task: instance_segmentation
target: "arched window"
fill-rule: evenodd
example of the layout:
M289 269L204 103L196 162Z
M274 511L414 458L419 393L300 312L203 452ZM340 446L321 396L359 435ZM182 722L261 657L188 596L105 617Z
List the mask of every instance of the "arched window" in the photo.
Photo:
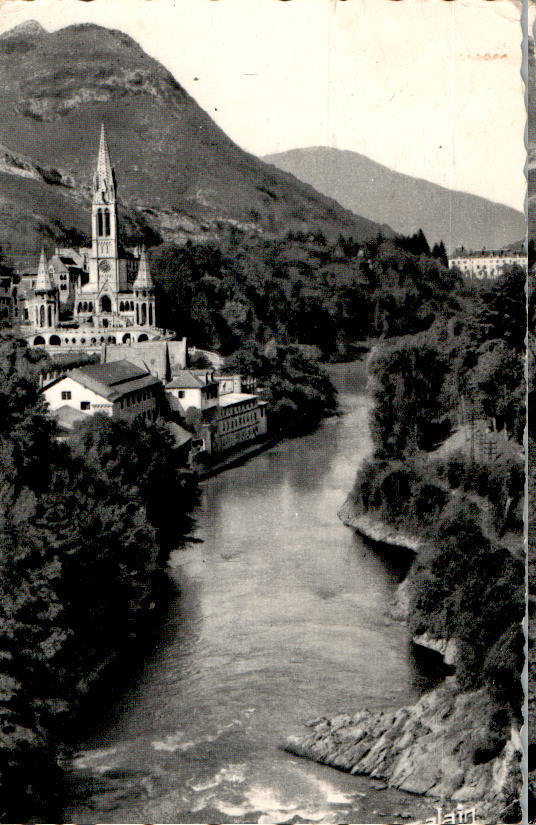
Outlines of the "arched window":
M101 312L111 312L112 310L112 306L110 297L107 295L103 295L101 298Z
M148 340L148 336L145 334L141 334L140 336L139 334L138 340L139 342L146 341Z
M59 346L61 343L60 337L56 335L52 335L49 340L49 344L53 346Z
M89 302L88 308L90 312L93 312L93 303L91 302Z
M129 342L131 337L129 333L126 333L123 337L122 342L125 343Z
M152 326L153 324L153 306L151 302L149 305L149 325Z
M140 305L136 304L136 325L139 325L139 306Z
M109 209L105 209L104 212L104 235L106 236L110 236L110 213Z
M125 308L124 302L122 301L120 302L119 311L122 312L123 312Z
M98 209L97 214L97 233L99 237L103 236L104 232L103 231L103 211L102 209Z
M41 305L40 310L40 321L39 325L42 327L46 326L45 325L45 309L43 305Z
M144 302L141 306L141 314L140 325L146 325L147 321L147 308L145 303Z
M83 311L86 312L87 312L88 308L88 306L87 302L84 302L83 305Z
M130 310L133 311L134 311L134 303L132 300L130 303Z
M34 340L33 344L35 345L33 346L44 345L45 343L45 341L43 337L41 336L37 336Z
M47 312L48 320L48 325L49 327L53 326L52 321L52 308L49 304L48 309L48 314Z
M78 313L80 314L82 311L82 305L81 301L78 305Z

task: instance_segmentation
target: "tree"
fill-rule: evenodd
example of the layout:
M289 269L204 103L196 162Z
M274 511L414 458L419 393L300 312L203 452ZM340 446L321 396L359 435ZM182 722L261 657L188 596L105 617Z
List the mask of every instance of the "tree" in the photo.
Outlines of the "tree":
M372 427L379 455L391 458L398 458L416 450L429 448L433 444L437 425L442 412L441 393L447 369L439 350L422 336L401 338L397 343L384 346L371 365L374 381L374 396L375 404L372 416Z
M449 264L447 253L443 241L439 241L441 242L434 244L431 253L431 257L438 259L447 269Z

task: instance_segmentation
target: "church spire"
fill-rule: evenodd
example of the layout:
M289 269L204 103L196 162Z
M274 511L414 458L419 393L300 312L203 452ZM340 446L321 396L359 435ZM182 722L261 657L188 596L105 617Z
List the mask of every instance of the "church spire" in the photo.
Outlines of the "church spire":
M133 289L153 289L153 284L148 263L146 251L144 246L141 246L140 257L137 275L133 285Z
M54 290L54 285L52 282L48 272L47 263L43 247L41 250L37 274L35 292L50 291Z
M95 192L108 191L115 194L115 178L110 159L104 124L101 124L101 130L99 147L96 170L94 177L94 188Z

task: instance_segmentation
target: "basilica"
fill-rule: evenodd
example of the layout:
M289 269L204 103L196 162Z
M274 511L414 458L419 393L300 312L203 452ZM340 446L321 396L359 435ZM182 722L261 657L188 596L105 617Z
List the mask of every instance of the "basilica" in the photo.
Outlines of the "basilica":
M22 274L15 298L15 318L23 336L31 346L62 352L82 351L99 353L104 345L130 345L140 342L165 341L174 337L174 333L156 327L154 288L146 253L143 247L119 253L116 181L109 154L104 127L102 127L93 185L91 224L91 248L57 248L49 260L42 249L36 273Z

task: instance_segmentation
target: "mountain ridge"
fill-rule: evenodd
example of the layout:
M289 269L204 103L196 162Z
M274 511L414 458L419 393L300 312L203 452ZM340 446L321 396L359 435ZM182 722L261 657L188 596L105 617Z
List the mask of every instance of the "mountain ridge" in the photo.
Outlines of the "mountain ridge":
M345 207L364 215L371 220L376 220L378 214L382 213L382 220L400 234L411 234L422 228L430 244L443 240L450 250L462 245L468 248L499 248L521 240L525 234L525 220L523 214L509 207L469 193L449 189L421 178L417 178L391 169L356 152L328 147L308 147L264 156L265 161L293 174L339 202Z
M49 32L28 24L0 35L0 84L4 90L0 103L0 179L4 185L0 197L0 243L12 256L24 255L39 248L43 234L52 242L57 234L57 223L66 220L72 207L72 230L88 234L90 188L101 121L105 124L123 211L133 226L172 242L214 237L225 227L234 226L263 233L320 230L332 236L342 232L363 241L381 231L392 235L392 229L356 215L284 171L273 168L236 145L159 62L148 56L132 38L122 32L87 23Z

